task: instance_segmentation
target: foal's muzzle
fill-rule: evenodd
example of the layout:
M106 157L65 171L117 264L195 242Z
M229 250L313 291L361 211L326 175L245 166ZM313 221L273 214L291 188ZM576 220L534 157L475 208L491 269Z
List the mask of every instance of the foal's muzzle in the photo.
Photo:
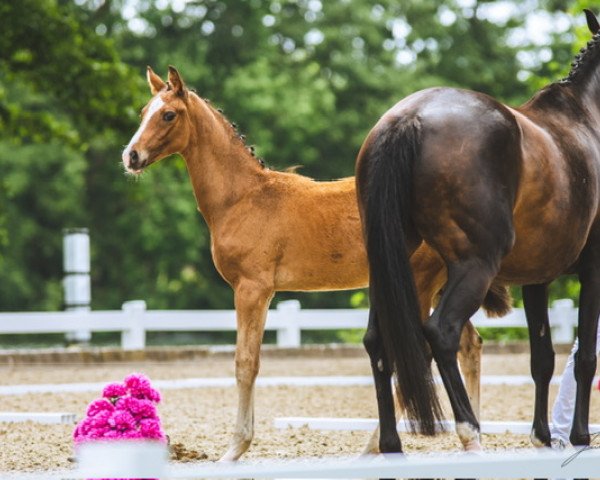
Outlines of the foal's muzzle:
M140 168L141 164L140 158L138 152L135 150L131 150L129 153L129 167L132 169L136 170Z
M127 169L128 170L133 173L140 173L144 167L146 167L148 163L147 154L141 154L136 150L130 150L129 153L125 152L124 155L124 163Z

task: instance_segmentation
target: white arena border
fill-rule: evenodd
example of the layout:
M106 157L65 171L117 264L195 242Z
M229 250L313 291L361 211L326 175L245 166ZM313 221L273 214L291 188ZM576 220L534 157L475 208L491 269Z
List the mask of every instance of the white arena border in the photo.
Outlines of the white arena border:
M222 463L168 464L166 446L156 444L125 442L85 444L78 451L78 466L77 470L31 475L13 476L12 478L42 479L89 478L200 478L204 479L221 478L309 479L358 478L489 478L491 473L494 478L594 478L600 470L600 448L560 451L530 449L515 451L497 451L482 453L467 453L431 452L427 454L383 455L353 458L310 458L290 460L263 460Z
M600 470L600 450L591 449L581 453L570 462L567 461L575 452L568 453L551 451L537 452L531 451L523 452L481 453L483 454L438 452L426 454L390 455L370 457L313 459L261 462L245 462L231 465L191 466L187 468L172 468L169 473L171 478L212 478L319 479L414 478L489 478L492 471L494 478L594 478Z
M0 422L5 422L16 423L29 421L37 423L48 424L74 424L76 421L76 414L63 412L0 412Z
M311 430L354 431L373 431L378 425L378 419L353 418L309 417L279 417L274 419L273 424L276 429L299 428L307 428ZM481 433L486 434L520 434L529 435L531 431L532 426L531 422L513 421L483 421L480 423ZM454 421L446 420L437 424L440 431L455 432L455 427ZM397 425L398 432L406 432L410 431L409 426L405 421L401 420ZM600 433L600 424L589 424L589 430L592 434Z
M274 376L257 378L256 385L260 387L289 386L295 387L310 386L369 386L373 384L372 376ZM17 395L33 393L64 393L97 392L102 390L107 382L95 382L93 383L70 383L42 384L0 385L0 395ZM191 378L171 380L154 380L153 385L160 389L222 388L236 386L236 381L234 377L207 377L203 378ZM529 375L486 375L481 378L481 385L502 385L517 386L534 384ZM550 384L559 384L561 376L554 376ZM599 377L595 377L593 384L597 384ZM435 382L442 383L438 377Z

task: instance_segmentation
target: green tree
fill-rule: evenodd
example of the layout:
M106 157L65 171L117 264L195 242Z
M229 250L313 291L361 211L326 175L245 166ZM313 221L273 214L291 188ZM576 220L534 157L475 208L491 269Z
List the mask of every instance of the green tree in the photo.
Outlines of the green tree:
M566 5L583 4L553 0L534 2L509 2L512 14L500 19L491 14L495 1L381 0L375 3L364 0L329 2L314 0L200 0L191 2L103 0L27 0L0 3L0 13L7 28L0 30L0 206L0 308L58 308L60 304L60 230L66 226L89 226L92 240L93 308L118 308L124 299L145 298L151 308L231 308L231 292L212 266L207 228L198 214L182 159L171 158L152 168L137 181L124 176L120 161L121 150L137 127L137 113L150 97L143 80L147 64L164 73L169 63L177 66L189 84L221 107L257 147L258 152L274 169L303 164L303 173L321 180L353 175L355 155L367 133L384 111L411 92L434 85L451 85L483 91L513 105L524 101L537 87L537 78L557 78L570 61L573 28L556 29L545 43L515 40L535 8L552 20L561 16ZM303 295L304 305L348 306L350 293Z
M0 34L0 167L3 173L0 179L0 256L3 260L0 270L0 306L4 309L55 309L61 306L61 228L86 223L86 155L96 139L110 137L110 132L131 127L136 122L133 107L136 92L140 92L141 79L129 74L129 67L119 61L111 41L97 35L82 23L82 10L70 3L47 0L35 1L25 0L21 2L1 2L0 13L6 26Z

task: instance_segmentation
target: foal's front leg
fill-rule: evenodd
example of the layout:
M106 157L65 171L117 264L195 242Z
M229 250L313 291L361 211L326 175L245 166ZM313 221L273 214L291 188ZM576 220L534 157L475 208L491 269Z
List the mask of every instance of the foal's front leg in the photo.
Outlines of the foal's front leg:
M273 290L254 283L245 282L235 287L235 304L237 319L237 336L235 358L235 367L238 392L238 408L237 419L233 436L228 450L220 461L234 461L247 451L253 438L254 430L254 390L255 380L259 370L260 358L260 351L268 307L273 296Z

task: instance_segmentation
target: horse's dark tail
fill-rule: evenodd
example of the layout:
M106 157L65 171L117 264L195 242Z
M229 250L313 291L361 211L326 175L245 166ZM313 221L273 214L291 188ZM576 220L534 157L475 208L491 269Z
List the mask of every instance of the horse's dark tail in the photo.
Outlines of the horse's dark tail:
M488 291L483 301L482 307L483 307L488 317L492 318L504 316L512 310L512 297L509 288L505 285L493 282Z
M420 125L418 119L403 119L387 125L385 129L375 133L375 138L364 152L363 159L369 182L360 188L366 188L366 200L363 204L365 220L365 232L370 271L370 294L371 308L375 309L380 333L388 362L396 373L398 394L402 400L412 428L421 433L431 435L435 433L435 423L443 417L432 376L430 365L426 355L426 342L420 320L420 311L406 244L416 246L420 240L411 218L413 164L420 157Z

